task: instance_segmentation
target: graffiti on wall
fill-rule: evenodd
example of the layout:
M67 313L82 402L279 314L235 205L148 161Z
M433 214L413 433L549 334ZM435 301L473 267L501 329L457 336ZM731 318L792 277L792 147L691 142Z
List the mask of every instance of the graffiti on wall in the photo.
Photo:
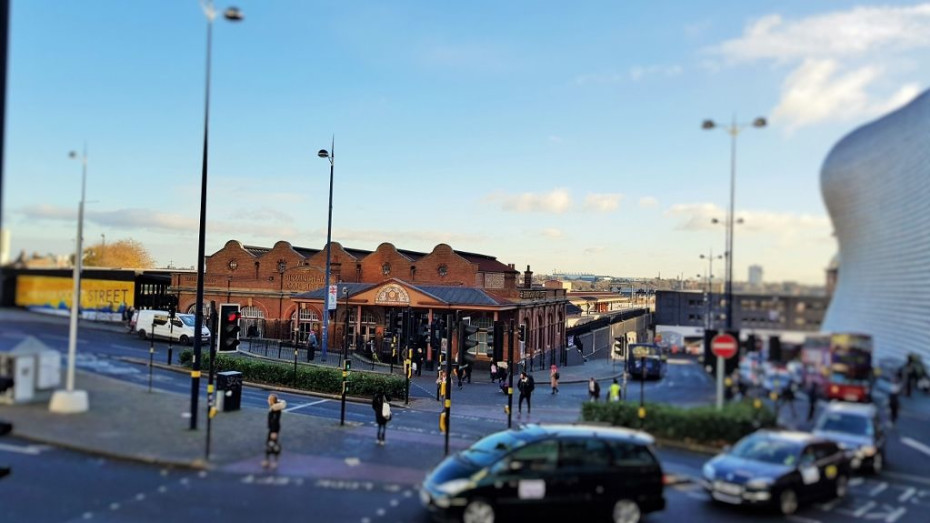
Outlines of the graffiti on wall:
M73 294L73 279L47 276L21 276L17 278L15 305L34 310L66 312L70 310ZM82 315L90 312L120 314L129 307L134 305L134 282L87 279L81 279L81 296L79 305Z

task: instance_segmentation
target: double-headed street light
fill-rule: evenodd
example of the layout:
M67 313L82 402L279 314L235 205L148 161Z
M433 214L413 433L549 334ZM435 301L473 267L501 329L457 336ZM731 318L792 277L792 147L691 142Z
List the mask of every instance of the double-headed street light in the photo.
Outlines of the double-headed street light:
M318 157L329 160L330 166L328 216L326 247L326 256L323 313L322 346L321 361L325 362L327 358L330 305L331 244L333 184L334 160L334 137L333 139L330 151L322 149L318 151ZM335 296L331 307L335 310Z
M216 11L212 0L201 0L200 4L207 20L205 97L201 192L198 246L198 262L195 318L195 334L193 344L193 351L191 377L191 393L190 430L197 430L197 414L200 378L201 372L202 336L204 304L205 242L206 211L208 178L208 148L211 72L212 34L213 22L216 17ZM235 22L240 21L244 18L238 8L230 7L224 11L224 19ZM208 390L208 396L213 392ZM216 336L215 331L212 336Z
M713 303L713 259L723 259L722 255L713 256L713 250L711 249L707 255L701 254L699 257L708 261L708 268L706 273L707 287L705 298L707 304L705 320L705 328L710 329L714 328L713 314L714 310Z
M69 328L68 358L65 390L58 390L53 393L49 406L50 411L58 413L75 413L86 412L89 408L87 391L74 390L75 378L75 367L78 321L80 313L81 289L81 279L83 251L82 243L87 165L87 148L85 143L83 154L79 156L77 152L71 151L68 156L73 159L80 158L82 164L81 197L79 204L75 257L73 267L73 290Z
M759 117L748 123L738 123L734 117L731 124L722 126L712 120L703 120L702 129L709 130L720 128L727 132L731 137L731 163L729 209L727 218L726 237L726 326L727 330L732 330L733 324L732 304L733 260L734 214L736 163L736 149L737 137L741 131L747 127L763 128L767 125L765 118Z

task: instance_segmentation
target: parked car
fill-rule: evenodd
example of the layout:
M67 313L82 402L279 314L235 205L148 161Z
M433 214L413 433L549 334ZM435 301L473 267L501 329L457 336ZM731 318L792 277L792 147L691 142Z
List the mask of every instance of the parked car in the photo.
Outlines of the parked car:
M136 310L130 323L132 333L143 339L147 339L151 337L175 341L185 345L192 344L195 337L195 315L176 313L172 319L168 311L150 310ZM204 343L208 343L211 335L206 325L202 325L201 338Z
M836 442L840 447L852 453L852 470L868 470L876 474L883 470L885 458L885 436L876 406L872 404L833 402L827 405L815 424L814 434Z
M558 516L573 518L582 513L596 521L602 517L616 523L635 523L645 514L664 509L665 505L662 467L651 449L654 439L646 433L623 428L576 425L529 425L516 429L499 432L483 438L468 448L444 460L427 475L420 490L421 501L437 520L452 519L470 523L489 523L496 521L530 520L534 517L549 519Z
M728 451L713 458L705 464L702 471L704 487L715 501L729 504L773 506L784 515L794 514L801 503L817 499L843 497L847 494L850 469L850 458L835 442L807 433L790 431L760 430L741 439Z

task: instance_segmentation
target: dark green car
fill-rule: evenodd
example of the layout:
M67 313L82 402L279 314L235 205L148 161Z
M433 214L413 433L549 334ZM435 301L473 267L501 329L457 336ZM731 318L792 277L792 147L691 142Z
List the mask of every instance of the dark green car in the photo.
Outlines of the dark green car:
M664 509L663 471L651 448L654 439L646 433L622 428L575 425L529 425L517 429L500 432L484 438L467 449L447 458L428 474L420 490L421 501L438 520L460 520L466 523L490 523L537 517L576 517L580 513L586 514L586 521L611 521L615 523L636 523L643 514Z

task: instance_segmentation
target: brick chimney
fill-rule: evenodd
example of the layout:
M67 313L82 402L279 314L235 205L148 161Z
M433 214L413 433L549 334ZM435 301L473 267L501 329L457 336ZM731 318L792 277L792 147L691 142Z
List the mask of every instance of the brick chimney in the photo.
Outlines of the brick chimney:
M524 273L524 288L528 289L532 288L532 277L533 273L530 269L530 265L527 265L527 269Z

